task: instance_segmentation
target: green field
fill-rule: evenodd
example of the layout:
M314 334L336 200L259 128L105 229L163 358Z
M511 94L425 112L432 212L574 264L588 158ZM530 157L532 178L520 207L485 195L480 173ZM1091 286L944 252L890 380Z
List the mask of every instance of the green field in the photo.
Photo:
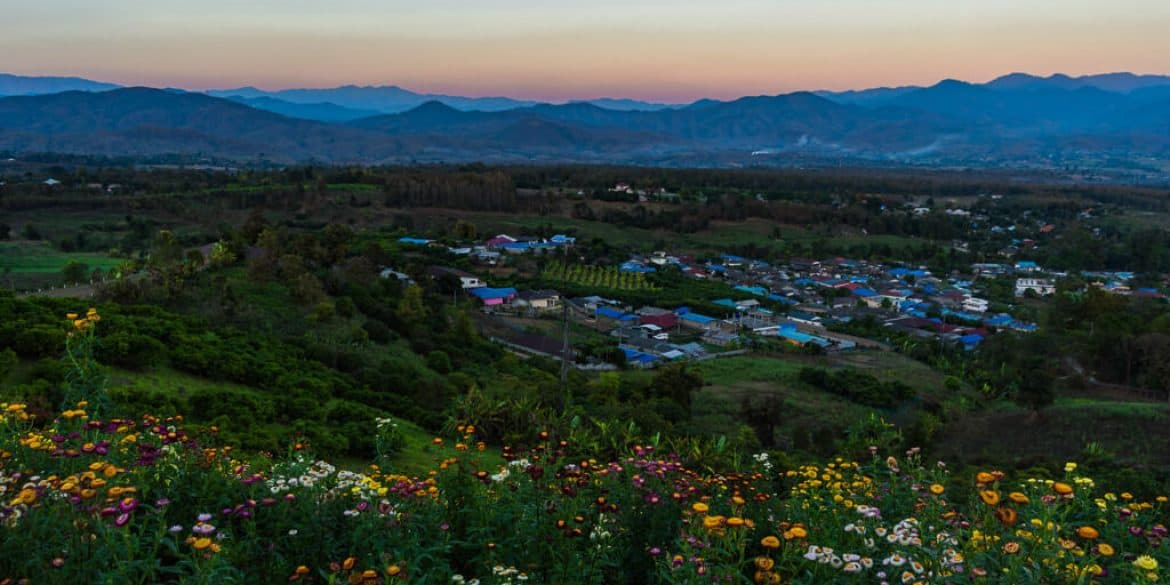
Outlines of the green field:
M0 270L10 270L14 273L58 273L72 260L88 265L89 269L100 268L105 271L123 264L126 260L98 253L69 253L56 250L45 242L10 242L0 244Z
M152 404L158 408L155 414L167 416L179 413L169 411L167 406L172 398L178 398L210 389L227 390L239 395L251 395L262 396L264 391L235 383L209 380L167 368L158 368L145 372L133 372L114 368L110 375L112 396L124 398L132 397L137 404ZM431 443L433 435L407 420L395 419L405 439L405 447L392 459L395 467L405 473L422 473L435 467L437 454ZM362 467L367 461L341 459L341 462L356 469ZM273 425L271 431L279 433L291 434L291 428ZM222 430L230 436L234 430L229 426ZM185 413L189 415L198 415L198 411Z

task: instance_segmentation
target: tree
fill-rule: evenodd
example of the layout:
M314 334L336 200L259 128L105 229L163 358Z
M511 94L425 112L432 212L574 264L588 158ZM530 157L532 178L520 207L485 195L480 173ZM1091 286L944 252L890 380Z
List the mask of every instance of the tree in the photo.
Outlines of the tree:
M464 240L475 240L477 237L477 230L475 225L464 220L458 220L453 229L455 237Z
M173 232L169 230L160 230L157 235L153 244L151 254L151 258L152 262L159 266L167 266L175 264L181 261L183 257L183 251L182 246Z
M689 419L691 409L693 394L701 388L704 382L701 372L697 369L688 367L684 362L667 366L658 370L650 386L656 395L672 400L685 410Z
M242 235L248 244L255 244L261 233L268 229L269 225L260 208L253 208L241 229Z
M426 317L426 308L423 302L423 297L422 290L418 285L413 285L406 288L400 301L397 308L396 315L400 321L409 326L420 324Z
M1037 417L1043 408L1052 405L1055 399L1054 378L1049 371L1044 359L1040 357L1031 357L1024 360L1021 364L1015 400L1020 406L1030 409Z
M89 267L85 264L71 259L62 269L62 274L67 283L77 283L85 280L89 272Z

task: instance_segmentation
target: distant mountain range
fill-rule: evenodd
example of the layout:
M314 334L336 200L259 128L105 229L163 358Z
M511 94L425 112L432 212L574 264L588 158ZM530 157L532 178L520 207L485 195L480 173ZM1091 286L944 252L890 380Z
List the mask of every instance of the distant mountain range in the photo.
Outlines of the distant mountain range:
M746 97L730 101L701 100L685 106L610 99L551 105L503 98L470 98L419 94L393 86L267 91L245 88L203 93L113 86L75 78L23 78L0 75L0 93L20 96L0 98L0 151L141 156L170 154L249 161L352 163L547 161L612 162L672 165L774 164L787 160L863 160L888 164L1055 165L1065 161L1170 161L1170 77L1122 74L1079 77L1011 74L982 85L949 80L930 86Z

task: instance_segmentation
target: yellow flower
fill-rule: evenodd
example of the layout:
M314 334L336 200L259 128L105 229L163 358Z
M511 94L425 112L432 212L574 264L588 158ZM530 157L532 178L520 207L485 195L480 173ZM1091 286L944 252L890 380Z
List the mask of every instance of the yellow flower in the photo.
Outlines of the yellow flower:
M192 546L197 550L201 551L207 549L212 543L211 539L207 537L202 537L195 540Z
M773 535L765 536L761 541L761 545L766 548L771 549L777 549L780 545L780 541L777 537Z
M1133 560L1133 565L1138 568L1147 571L1154 571L1159 567L1158 562L1152 557L1148 555L1142 555Z
M390 576L396 576L401 572L401 568L397 565L391 565L386 568L386 573Z
M945 488L942 484L934 483L929 488L930 493L935 495L939 495L944 494Z
M713 529L717 528L722 524L723 520L723 516L706 516L703 521L704 527L708 529Z
M701 502L697 502L692 505L692 510L698 513L702 513L704 514L709 511L709 506L706 504Z
M1077 464L1074 462L1067 462L1064 467L1064 471L1067 473L1073 473L1077 468Z
M774 566L774 562L770 557L756 557L755 564L758 570L765 571L770 571Z
M804 527L800 526L794 526L786 533L795 539L804 538L808 536L808 532Z
M745 522L743 518L734 516L727 519L726 522L727 526L734 528L741 527L743 526Z
M991 490L982 490L979 494L982 501L989 506L995 506L999 504L1000 498L998 492Z
M1101 555L1107 557L1113 556L1115 554L1115 550L1110 544L1106 543L1099 543L1096 548L1097 552Z
M301 576L307 575L311 571L308 567L304 565L299 565L295 570L295 574Z

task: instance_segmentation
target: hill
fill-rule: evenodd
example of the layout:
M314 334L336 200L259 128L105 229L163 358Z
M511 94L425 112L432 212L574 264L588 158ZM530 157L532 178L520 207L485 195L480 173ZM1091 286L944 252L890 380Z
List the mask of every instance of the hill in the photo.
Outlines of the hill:
M1050 165L1055 161L1080 161L1162 159L1170 150L1163 104L1170 102L1170 89L1153 85L1123 93L1051 78L1040 83L1017 76L993 86L948 80L927 88L900 88L838 100L833 95L804 92L721 101L704 100L684 107L647 110L606 108L590 103L512 105L509 109L469 110L435 98L396 114L367 115L376 109L354 109L354 102L299 102L262 95L261 91L245 87L226 100L205 94L140 88L0 98L0 150L131 156L174 154L246 161L361 163L499 161L627 162L666 165L788 164L794 160L851 159L885 164ZM414 94L400 88L352 88L347 91L366 100ZM288 90L292 99L320 99L326 90Z
M312 159L332 161L379 162L408 151L407 145L393 137L309 121L297 120L226 100L193 93L179 93L147 88L128 88L99 93L71 92L42 96L0 98L0 148L16 151L46 151L86 154L121 155L183 154L245 159L264 159L287 162Z
M93 92L117 89L118 85L90 80L76 77L31 77L0 73L0 96L39 95L57 93L68 91L89 91Z

